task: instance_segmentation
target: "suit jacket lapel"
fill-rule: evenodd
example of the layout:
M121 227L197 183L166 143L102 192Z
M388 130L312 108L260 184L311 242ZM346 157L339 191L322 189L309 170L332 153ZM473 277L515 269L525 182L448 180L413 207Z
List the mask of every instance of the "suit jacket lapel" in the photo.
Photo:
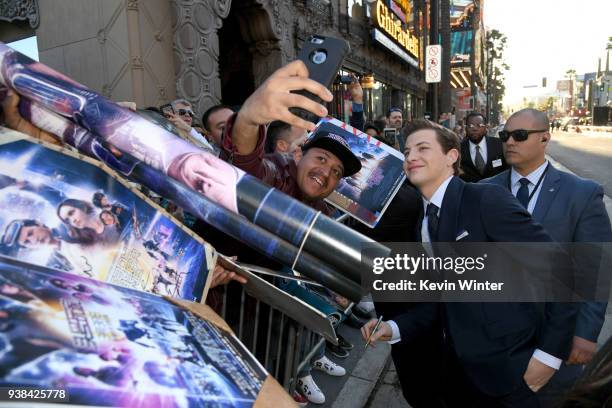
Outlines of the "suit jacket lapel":
M485 139L487 147L487 160L485 164L485 168L483 173L485 173L490 169L492 168L492 159L497 156L495 149L489 137L485 135Z
M457 227L462 194L465 183L457 177L453 177L448 186L444 196L440 213L438 231L438 237L437 241L442 242L454 242L456 237Z
M559 190L560 184L560 175L557 169L554 168L552 164L550 164L542 184L542 186L532 215L535 220L539 222L542 222Z
M471 157L469 145L469 140L465 138L462 142L461 147L462 161L464 165L465 166L469 166L474 169L476 169Z

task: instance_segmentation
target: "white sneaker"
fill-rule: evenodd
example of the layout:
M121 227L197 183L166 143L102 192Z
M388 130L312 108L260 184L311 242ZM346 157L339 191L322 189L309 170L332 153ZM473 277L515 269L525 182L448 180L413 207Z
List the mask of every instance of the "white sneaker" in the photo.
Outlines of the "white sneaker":
M325 396L316 384L313 379L311 375L307 375L307 376L299 378L297 382L297 387L298 391L304 395L311 403L318 404L325 404Z
M345 369L329 359L325 355L319 359L313 362L313 368L324 372L329 375L336 376L344 376L346 373Z

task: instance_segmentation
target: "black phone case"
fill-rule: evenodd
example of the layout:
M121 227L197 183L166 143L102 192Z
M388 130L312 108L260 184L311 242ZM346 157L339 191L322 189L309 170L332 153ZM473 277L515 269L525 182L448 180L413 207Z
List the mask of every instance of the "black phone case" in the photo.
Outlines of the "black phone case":
M322 84L329 89L335 79L345 57L350 51L350 46L348 42L344 40L331 37L317 36L312 36L305 40L297 58L303 61L308 69L310 78ZM294 113L309 121L316 122L319 118L315 115L301 109L294 109ZM318 51L325 51L327 55L327 59L322 64L317 64L312 61L312 55ZM315 95L307 91L296 91L296 93L303 95L320 103L321 99ZM313 39L322 40L322 43L314 43Z
M165 115L165 112L166 108L170 108L170 112L174 114L175 113L171 103L169 103L160 106L160 110L162 113L162 115Z

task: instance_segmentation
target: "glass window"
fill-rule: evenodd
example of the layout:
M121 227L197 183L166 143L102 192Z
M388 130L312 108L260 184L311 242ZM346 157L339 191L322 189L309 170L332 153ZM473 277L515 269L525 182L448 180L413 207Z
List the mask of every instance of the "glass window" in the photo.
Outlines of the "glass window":
M381 115L386 115L385 106L386 90L387 86L379 81L375 81L374 86L371 90L370 97L370 106L371 118L374 119L378 118Z

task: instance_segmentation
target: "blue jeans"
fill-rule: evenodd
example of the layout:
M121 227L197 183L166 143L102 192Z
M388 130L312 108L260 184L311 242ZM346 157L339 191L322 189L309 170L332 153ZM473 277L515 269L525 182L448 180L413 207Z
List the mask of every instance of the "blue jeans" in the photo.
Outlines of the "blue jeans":
M322 297L304 285L300 285L297 281L288 279L277 278L276 283L277 287L289 294L303 301L328 316L334 313L338 314L338 311ZM324 342L312 358L310 364L306 364L297 374L297 378L300 378L309 375L312 369L312 362L316 361L324 356L326 349ZM288 274L292 273L287 268L282 271ZM341 313L340 313L342 321L345 316Z

